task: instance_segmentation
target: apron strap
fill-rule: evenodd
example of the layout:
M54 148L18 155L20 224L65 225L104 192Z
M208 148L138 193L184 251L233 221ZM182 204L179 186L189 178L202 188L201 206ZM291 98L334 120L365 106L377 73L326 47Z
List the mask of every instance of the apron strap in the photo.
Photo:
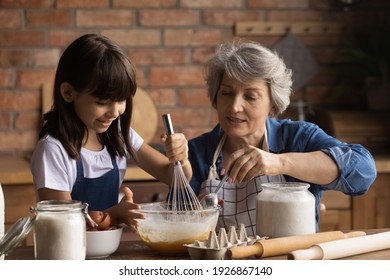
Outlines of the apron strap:
M209 170L208 179L208 180L212 180L220 177L217 171L216 163L219 155L225 142L226 138L226 135L227 134L223 133L222 137L214 153L213 158L212 164Z

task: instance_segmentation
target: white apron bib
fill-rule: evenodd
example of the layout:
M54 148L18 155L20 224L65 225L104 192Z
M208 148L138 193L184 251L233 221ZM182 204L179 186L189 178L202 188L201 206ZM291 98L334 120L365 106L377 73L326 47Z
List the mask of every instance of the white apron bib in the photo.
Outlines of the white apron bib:
M273 176L259 175L249 181L244 181L239 184L226 182L218 194L224 201L221 213L218 220L217 229L224 228L228 230L230 226L234 226L237 230L240 224L244 224L248 235L249 236L256 234L256 201L257 195L261 190L261 184L267 182L279 182L286 181L282 175ZM219 183L221 178L217 173L216 162L226 139L226 134L224 134L213 156L213 163L209 171L208 179L201 184L200 194L214 192ZM265 135L262 150L269 151L265 131Z

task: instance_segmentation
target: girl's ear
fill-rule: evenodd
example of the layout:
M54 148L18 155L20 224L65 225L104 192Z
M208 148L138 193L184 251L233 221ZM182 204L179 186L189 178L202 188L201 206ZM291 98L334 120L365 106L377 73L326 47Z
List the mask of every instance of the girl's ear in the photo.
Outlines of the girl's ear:
M63 82L62 84L61 82L60 89L61 95L66 102L72 102L74 97L74 93L73 90L72 85L67 82Z

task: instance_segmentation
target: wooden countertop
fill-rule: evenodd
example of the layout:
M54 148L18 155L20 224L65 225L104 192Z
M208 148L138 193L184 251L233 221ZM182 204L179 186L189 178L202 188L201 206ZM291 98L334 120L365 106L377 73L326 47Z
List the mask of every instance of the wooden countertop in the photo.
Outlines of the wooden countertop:
M102 260L190 260L190 256L187 254L171 256L167 255L163 255L149 248L139 239L132 239L134 240L121 241L120 245L117 251L107 258L102 258ZM341 259L350 260L390 260L390 247L389 249L351 256ZM34 260L34 246L21 246L23 247L18 247L9 255L4 258L7 260ZM372 234L381 232L390 231L390 227L385 229L372 229L364 230L368 234ZM287 260L287 255L281 255L279 256L260 258L266 260Z
M0 155L0 183L3 185L10 185L33 184L33 180L29 164L29 160L26 158L16 156L6 155ZM128 165L124 179L126 181L135 181L154 180L156 179L138 167L138 166L130 164L132 165Z

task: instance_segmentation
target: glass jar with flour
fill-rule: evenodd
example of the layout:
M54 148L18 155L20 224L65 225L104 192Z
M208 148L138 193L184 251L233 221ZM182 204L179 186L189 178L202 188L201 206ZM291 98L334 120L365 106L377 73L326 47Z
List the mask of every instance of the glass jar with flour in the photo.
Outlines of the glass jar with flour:
M267 236L271 238L290 236L294 235L311 234L316 232L315 203L315 196L307 189L311 186L307 183L293 182L272 182L272 183L262 183L262 191L257 195L256 214L256 234L260 236Z
M26 237L33 227L35 229L34 236L34 250L35 258L41 260L82 260L86 258L86 218L93 224L94 223L88 213L88 204L73 200L49 200L38 202L35 207L31 207L30 211L36 215L32 217L22 217L14 224L10 228L0 241L0 257L10 254L14 248L20 244Z
M35 230L34 237L34 251L36 259L47 260L83 260L86 256L86 236L85 205L78 201L56 200L51 200L47 201L42 201L37 203L36 208L31 209L36 215L34 223Z

